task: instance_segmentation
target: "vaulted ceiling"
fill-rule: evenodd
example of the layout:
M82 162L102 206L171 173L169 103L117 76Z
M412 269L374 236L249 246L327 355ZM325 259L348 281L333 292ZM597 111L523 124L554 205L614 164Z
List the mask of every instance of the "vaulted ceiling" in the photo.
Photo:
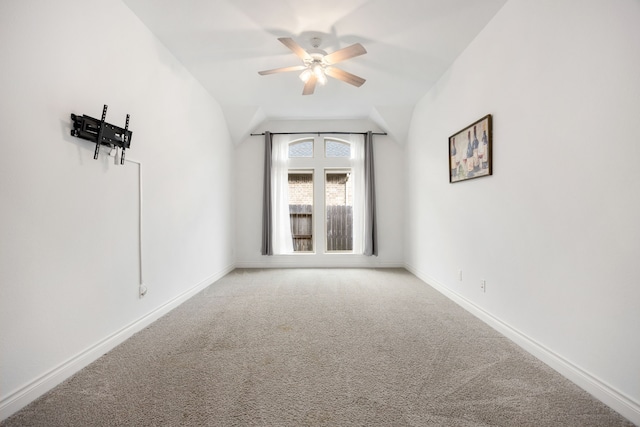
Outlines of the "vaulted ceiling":
M182 0L122 0L220 103L234 141L239 142L266 120L353 119L370 119L402 144L405 140L414 105L426 93L504 4L505 0ZM290 50L278 41L278 37L291 37L305 49L311 48L311 37L321 37L320 48L330 53L355 43L361 43L369 53L340 63L339 68L367 79L360 88L330 78L326 85L317 87L313 95L302 96L303 83L298 77L299 71L260 76L257 71L302 64L301 60Z

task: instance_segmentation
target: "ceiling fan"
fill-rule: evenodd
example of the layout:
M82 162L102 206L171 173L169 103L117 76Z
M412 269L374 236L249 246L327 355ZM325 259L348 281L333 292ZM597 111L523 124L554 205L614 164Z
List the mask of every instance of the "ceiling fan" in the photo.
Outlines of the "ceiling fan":
M265 75L283 72L298 71L303 71L300 75L301 80L305 83L302 95L308 95L313 94L317 83L326 84L327 76L332 77L355 86L360 87L366 80L360 77L335 67L333 65L342 61L367 53L364 47L359 43L354 44L329 54L320 48L321 39L317 37L311 38L311 44L314 49L305 50L291 38L284 37L277 39L290 49L303 61L303 65L278 68L259 72L260 75Z

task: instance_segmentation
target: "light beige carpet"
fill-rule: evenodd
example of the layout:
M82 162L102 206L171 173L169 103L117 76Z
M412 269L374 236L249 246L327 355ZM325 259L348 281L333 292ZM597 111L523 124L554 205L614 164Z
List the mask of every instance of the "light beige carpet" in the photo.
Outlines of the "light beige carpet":
M295 269L287 270L236 270L4 422L1 426L149 426L154 425L277 426L630 426L630 423L406 271L398 269Z

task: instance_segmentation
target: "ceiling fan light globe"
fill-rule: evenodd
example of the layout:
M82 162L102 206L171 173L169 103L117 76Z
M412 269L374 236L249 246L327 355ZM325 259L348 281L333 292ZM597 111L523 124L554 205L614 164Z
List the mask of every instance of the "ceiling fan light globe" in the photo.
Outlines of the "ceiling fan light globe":
M324 74L324 71L322 66L318 63L315 63L312 68L313 72L319 80Z
M312 73L310 69L308 68L307 67L299 76L299 77L302 81L306 83L309 79Z

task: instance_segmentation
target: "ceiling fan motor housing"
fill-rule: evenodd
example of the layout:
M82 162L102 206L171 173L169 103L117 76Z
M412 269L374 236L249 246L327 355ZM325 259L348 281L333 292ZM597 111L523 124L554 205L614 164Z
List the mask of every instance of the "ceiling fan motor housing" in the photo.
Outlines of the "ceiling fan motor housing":
M310 58L304 60L305 65L309 66L315 63L318 63L324 66L327 65L323 58L328 54L323 50L319 49L310 49L307 51L310 57Z

